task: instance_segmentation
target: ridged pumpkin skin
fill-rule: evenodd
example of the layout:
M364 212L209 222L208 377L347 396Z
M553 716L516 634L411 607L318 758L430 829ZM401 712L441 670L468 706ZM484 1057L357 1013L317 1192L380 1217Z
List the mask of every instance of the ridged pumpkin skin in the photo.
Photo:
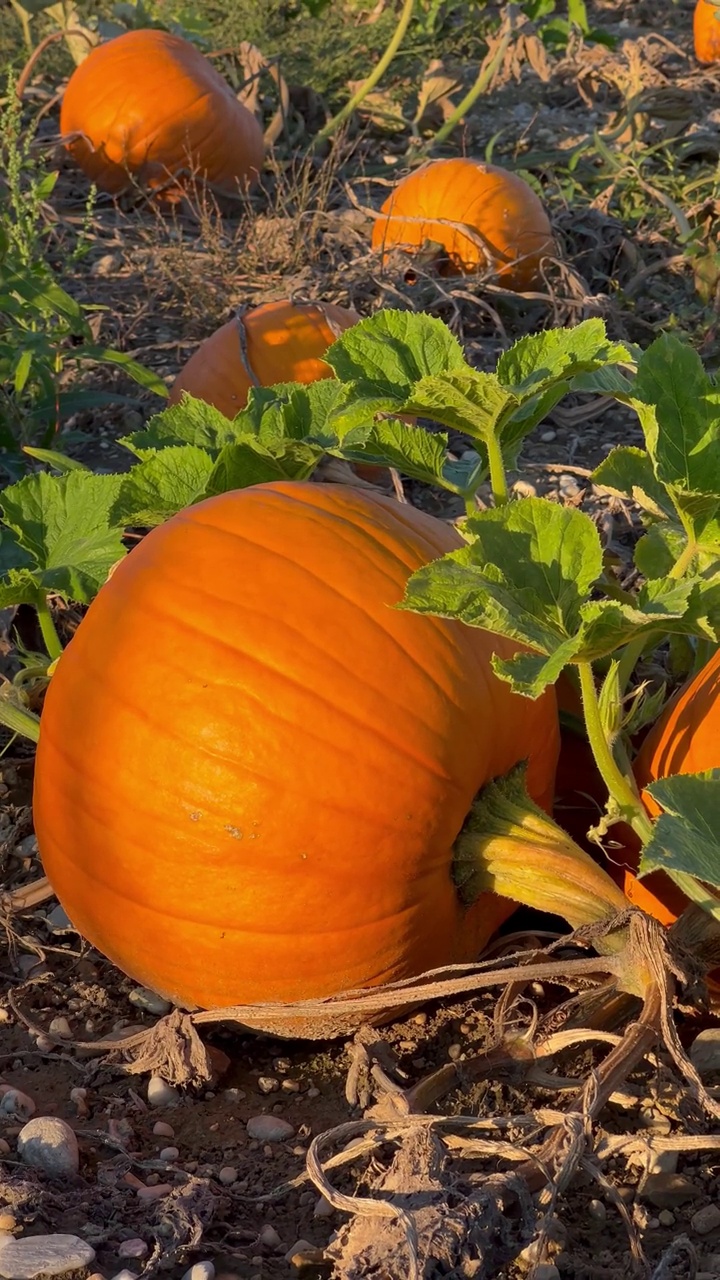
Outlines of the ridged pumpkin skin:
M694 48L697 60L701 63L708 64L720 60L720 8L708 0L697 0L693 18L693 26Z
M293 304L289 299L262 305L246 313L241 320L233 319L218 329L198 347L174 382L169 398L170 405L179 402L184 391L213 405L231 420L245 406L252 381L245 367L241 344L241 325L244 330L248 363L260 386L293 381L308 383L331 376L333 371L321 358L341 332L358 322L360 318L355 311L331 304Z
M205 181L221 193L236 194L258 176L264 161L263 131L251 112L238 101L228 84L196 47L179 37L159 30L133 30L97 46L72 73L61 106L60 126L65 145L87 177L103 189L116 195L134 184L163 188L173 176L188 175Z
M650 783L662 778L720 767L720 649L693 680L689 681L670 703L646 737L634 763L634 772L639 785L644 789ZM636 851L624 860L630 864L626 869L623 888L631 901L668 924L677 917L688 903L685 895L664 872L654 872L639 883L634 876L638 863L638 855ZM647 791L643 789L643 800L650 815L656 817L662 810ZM652 895L657 905L655 910L648 894Z
M515 695L490 671L490 653L511 653L513 646L465 625L395 610L411 571L459 544L454 530L409 506L347 486L282 482L222 495L187 509L148 535L102 588L60 660L44 704L35 778L35 823L45 870L76 928L132 977L178 1002L206 1006L312 997L409 975L449 961L470 960L512 907L490 894L465 911L450 878L451 849L475 794L487 780L529 756L529 784L536 799L550 807L557 748L555 696L529 702Z
M373 226L372 247L382 253L397 248L410 252L418 250L427 240L441 244L447 253L453 273L468 273L487 266L493 267L502 286L519 291L529 289L536 283L540 258L555 251L551 227L542 202L522 178L499 167L468 159L458 158L429 162L403 179L390 194ZM479 244L454 224L465 224L482 239Z

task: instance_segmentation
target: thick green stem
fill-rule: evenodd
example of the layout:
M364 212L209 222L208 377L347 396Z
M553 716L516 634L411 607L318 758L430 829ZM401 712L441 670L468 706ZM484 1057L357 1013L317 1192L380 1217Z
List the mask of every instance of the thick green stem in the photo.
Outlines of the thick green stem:
M47 599L44 595L35 603L42 635L50 659L54 661L62 655L63 648L50 613Z
M691 566L698 549L696 543L692 537L688 536L688 541L683 551L667 574L668 578L677 579L681 579Z
M518 766L507 775L489 784L478 797L454 847L453 875L461 901L470 906L482 892L493 892L535 909L561 915L572 928L598 923L626 910L628 905L625 895L600 866L572 840L570 836L530 799L524 783L525 767ZM608 934L607 945L612 952L622 945L617 935Z
M588 738L596 763L610 796L615 802L624 818L631 824L644 844L652 835L652 824L634 787L620 769L614 757L604 732L592 666L589 661L577 663L579 673L582 699Z
M402 11L393 36L384 53L370 75L345 105L317 134L313 146L331 136L350 116L380 80L396 54L405 35L413 13L415 0L404 0Z
M495 435L491 434L485 442L487 449L491 484L495 506L498 507L508 504L509 496L502 451L499 441Z
M513 7L509 6L503 28L497 38L494 49L491 47L481 65L475 82L455 109L423 150L424 154L446 140L466 113L471 109L475 102L488 88L502 64L514 34L514 16Z
M40 724L39 718L28 710L5 698L0 698L0 723L14 733L25 737L37 744L39 740Z

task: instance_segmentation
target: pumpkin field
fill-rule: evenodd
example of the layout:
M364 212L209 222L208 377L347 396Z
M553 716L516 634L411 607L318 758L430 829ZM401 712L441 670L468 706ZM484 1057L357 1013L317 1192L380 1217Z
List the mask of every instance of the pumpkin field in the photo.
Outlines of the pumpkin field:
M720 11L718 0L207 0L9 0L0 11L0 996L0 1280L684 1280L720 1278Z

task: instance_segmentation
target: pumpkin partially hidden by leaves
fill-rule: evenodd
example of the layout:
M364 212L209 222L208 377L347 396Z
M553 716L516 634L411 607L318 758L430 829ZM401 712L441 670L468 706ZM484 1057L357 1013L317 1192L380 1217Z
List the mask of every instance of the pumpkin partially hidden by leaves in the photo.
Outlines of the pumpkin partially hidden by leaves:
M213 405L231 420L245 405L252 385L268 386L284 382L309 383L332 375L332 369L321 359L327 349L343 331L361 319L354 311L333 304L319 303L296 304L288 300L264 304L236 317L218 329L198 347L177 378L170 392L169 404L179 403L184 391Z
M697 59L700 63L707 64L720 61L720 8L710 0L697 0L694 12L693 23L694 50Z
M553 236L547 214L538 196L522 178L499 167L469 159L434 160L411 173L392 190L373 226L372 247L384 255L393 248L416 254L428 242L446 254L448 273L455 274L490 268L504 287L522 291L536 284L541 257L554 252Z
M515 695L491 670L491 653L510 654L516 646L463 624L395 609L411 571L461 544L455 531L429 515L371 491L330 484L279 482L224 494L190 507L150 533L125 559L99 593L59 662L44 705L35 777L34 818L44 868L75 927L134 979L178 1002L204 1006L308 998L415 974L446 962L472 959L513 905L488 894L464 908L451 877L452 847L477 791L491 778L527 758L529 791L549 808L557 751L557 719L553 693L533 702Z
M220 193L235 194L256 178L264 162L264 142L261 126L207 59L188 41L160 30L133 30L97 46L72 74L62 101L60 125L65 145L89 179L105 190L116 194L134 185L177 191L177 178L201 179Z
M643 788L643 801L651 816L656 817L662 809L645 789L649 783L662 778L720 767L720 649L704 667L694 679L690 680L668 705L648 734L634 763L634 772L639 785ZM630 854L625 861L623 889L633 903L668 924L677 917L687 904L687 898L664 871L656 871L639 881L635 877L640 854Z

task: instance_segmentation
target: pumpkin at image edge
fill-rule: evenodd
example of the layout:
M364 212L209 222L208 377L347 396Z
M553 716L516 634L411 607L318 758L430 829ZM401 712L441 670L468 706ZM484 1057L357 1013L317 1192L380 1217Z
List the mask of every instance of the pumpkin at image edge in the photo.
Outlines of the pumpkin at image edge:
M536 285L542 257L555 252L551 226L542 202L529 185L518 175L493 165L469 159L460 158L430 161L401 180L385 201L373 225L372 248L384 256L395 248L413 254L427 241L441 245L447 254L451 274L469 273L487 267L493 269L501 285L521 292ZM464 224L476 233L482 243L475 242L458 224Z
M693 31L695 56L700 63L709 64L720 60L720 9L709 0L697 0L693 16Z
M169 404L178 403L185 392L214 406L231 420L246 405L248 394L253 382L243 361L241 325L244 332L247 362L260 387L291 381L306 383L333 376L332 369L321 358L341 332L358 322L361 317L352 310L328 303L293 303L290 299L263 304L228 322L203 341L187 362L171 387Z
M238 101L229 85L202 54L188 41L160 30L129 31L95 47L71 75L61 104L60 129L66 148L89 179L107 192L118 194L136 183L152 188L173 186L172 179L181 176L203 180L222 193L233 195L256 179L264 163L264 141L261 127L250 111Z
M454 529L408 505L347 486L282 481L214 497L184 511L146 536L105 583L57 665L43 708L34 793L36 832L46 872L75 927L132 978L179 1003L209 1006L309 998L409 976L448 962L472 960L514 905L489 893L463 908L451 878L452 845L482 784L529 757L528 786L536 801L550 808L557 752L557 716L553 692L532 703L515 695L490 669L492 651L508 656L516 646L456 622L394 610L412 570L462 544Z

